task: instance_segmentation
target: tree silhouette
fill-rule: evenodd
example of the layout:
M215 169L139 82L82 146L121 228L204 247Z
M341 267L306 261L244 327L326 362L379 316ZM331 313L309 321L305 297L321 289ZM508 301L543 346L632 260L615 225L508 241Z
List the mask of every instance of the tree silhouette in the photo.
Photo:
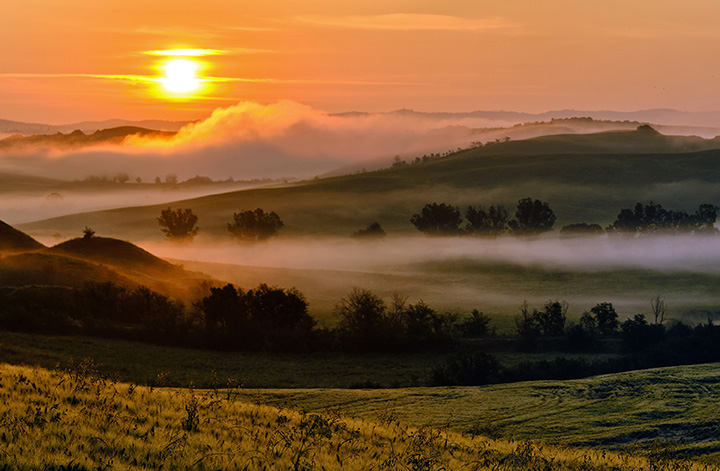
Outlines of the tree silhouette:
M386 232L382 228L378 222L372 222L366 229L362 229L357 231L353 233L353 238L364 239L382 239L386 237Z
M461 223L460 211L455 207L450 205L433 203L425 205L420 213L414 214L409 221L419 230L429 235L449 235L458 234L460 231L459 227Z
M241 241L252 242L266 240L277 235L279 230L284 226L283 222L275 212L266 213L260 208L253 210L242 210L238 213L233 213L233 222L227 225L228 231Z
M517 235L535 235L552 230L556 218L548 203L530 198L525 198L518 201L517 210L515 214L516 218L508 223L513 233Z
M602 335L611 335L617 333L619 326L618 315L613 307L612 303L601 303L591 308L590 312L595 315L596 324L597 328Z
M664 233L697 233L710 234L719 232L714 226L719 208L711 204L701 204L695 214L689 214L683 211L666 210L659 204L650 203L644 204L638 202L632 210L627 208L621 210L613 224L607 229L611 231L641 234Z
M162 231L166 234L166 239L177 242L191 242L198 231L196 225L198 218L191 209L180 209L174 210L170 207L161 211L161 216L157 218Z
M599 224L589 224L584 222L582 223L576 223L567 225L562 227L559 234L566 236L581 235L595 235L602 234L605 232Z

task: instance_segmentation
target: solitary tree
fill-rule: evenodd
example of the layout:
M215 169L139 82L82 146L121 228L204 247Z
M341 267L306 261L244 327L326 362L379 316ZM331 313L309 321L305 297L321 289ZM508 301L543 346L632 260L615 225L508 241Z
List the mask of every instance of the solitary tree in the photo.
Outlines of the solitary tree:
M378 222L373 222L365 229L361 229L353 233L353 237L359 239L367 239L365 240L374 239L382 239L386 237L386 232L382 228Z
M162 231L166 234L166 238L172 241L179 242L191 242L199 230L196 226L198 218L191 209L182 209L174 210L169 207L161 212L161 216L157 218Z
M651 303L652 311L654 316L655 324L663 324L667 307L663 297L657 296L652 298Z
M604 302L596 305L590 311L595 317L596 324L597 328L602 335L611 335L617 333L619 326L618 316L612 304Z
M513 233L517 235L535 235L552 230L556 218L553 211L546 202L542 202L531 198L525 198L518 201L517 210L515 214L516 218L508 223Z
M228 231L241 241L252 242L266 240L277 235L279 230L284 226L283 222L275 212L266 213L260 208L253 210L242 210L238 213L233 213L233 222L227 225Z
M536 319L544 336L558 336L564 334L566 319L566 314L568 309L568 305L566 302L552 301L546 304L543 310L536 313Z
M410 222L419 230L429 235L451 235L459 233L460 229L461 219L459 209L450 205L433 203L425 205L420 213L416 213L411 217Z

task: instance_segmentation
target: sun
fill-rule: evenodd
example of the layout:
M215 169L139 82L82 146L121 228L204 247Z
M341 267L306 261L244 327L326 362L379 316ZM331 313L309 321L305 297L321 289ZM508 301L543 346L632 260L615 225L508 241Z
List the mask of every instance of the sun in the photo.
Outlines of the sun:
M159 80L168 92L176 94L187 94L195 91L199 89L202 81L197 75L198 69L198 65L193 61L186 59L172 59L164 65L165 76Z

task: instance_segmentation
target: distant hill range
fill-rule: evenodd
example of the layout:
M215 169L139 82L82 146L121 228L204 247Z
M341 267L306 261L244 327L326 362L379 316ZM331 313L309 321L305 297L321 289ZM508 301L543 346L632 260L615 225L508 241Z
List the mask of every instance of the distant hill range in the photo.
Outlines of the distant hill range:
M102 121L89 121L60 125L54 125L38 123L29 123L0 119L0 134L34 135L64 133L65 134L78 130L86 134L91 134L99 130L123 127L132 127L150 129L160 131L176 132L184 126L191 123L193 121L180 121L148 120L134 121L118 119L113 119Z
M431 120L446 120L481 119L498 122L502 126L522 123L535 122L578 117L589 117L597 120L626 121L667 125L702 127L720 127L720 111L688 112L671 109L653 109L634 111L621 111L603 110L595 111L566 109L550 111L539 113L529 113L509 111L484 111L480 110L469 112L422 112L405 109L384 113L390 116L394 114ZM338 116L367 116L379 113L350 112L334 114Z
M650 125L632 121L616 121L600 120L587 118L554 118L547 122L537 122L520 124L509 127L474 129L458 126L452 127L452 132L457 136L463 136L466 146L476 147L479 154L487 155L581 153L656 152L660 153L677 152L689 152L720 148L720 128L659 125ZM322 177L337 176L390 167L393 162L392 157L383 157L349 165L324 173ZM429 141L434 134L449 134L450 128L436 130L427 136ZM418 156L399 156L409 162Z
M86 134L80 130L76 130L66 134L61 133L33 135L28 136L18 135L14 135L0 140L0 149L18 148L38 146L42 147L65 148L85 147L94 145L109 144L120 144L126 138L133 135L168 138L174 136L175 132L157 130L128 126L123 126L95 131L91 134Z

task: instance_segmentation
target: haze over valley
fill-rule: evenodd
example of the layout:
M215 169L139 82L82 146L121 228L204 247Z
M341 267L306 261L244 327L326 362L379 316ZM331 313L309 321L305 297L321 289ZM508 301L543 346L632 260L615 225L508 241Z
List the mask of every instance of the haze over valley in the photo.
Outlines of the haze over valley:
M720 184L720 65L717 55L720 2L465 1L422 2L402 0L233 2L4 0L0 9L0 356L0 470L45 470L440 471L711 471L720 469Z

